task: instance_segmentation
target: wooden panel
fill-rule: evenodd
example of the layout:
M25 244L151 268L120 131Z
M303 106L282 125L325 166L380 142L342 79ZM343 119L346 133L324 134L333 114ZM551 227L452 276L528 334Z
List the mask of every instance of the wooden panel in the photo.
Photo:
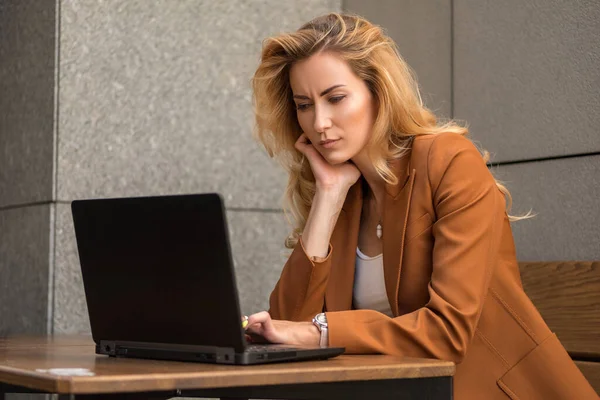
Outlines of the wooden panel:
M320 382L324 381L337 382L360 380L379 380L409 378L420 378L452 376L455 370L454 364L446 361L374 355L343 355L329 360L260 365L252 367L135 359L118 359L95 355L93 341L89 338L28 339L12 338L0 340L0 382L59 393L95 393L149 391L164 391L176 389L196 389ZM80 368L91 376L69 375L58 375L51 371L55 368Z
M596 362L576 361L576 364L590 383L596 392L600 395L600 362Z
M572 357L600 358L600 262L521 262L520 267L524 289L538 309L549 326L557 335Z

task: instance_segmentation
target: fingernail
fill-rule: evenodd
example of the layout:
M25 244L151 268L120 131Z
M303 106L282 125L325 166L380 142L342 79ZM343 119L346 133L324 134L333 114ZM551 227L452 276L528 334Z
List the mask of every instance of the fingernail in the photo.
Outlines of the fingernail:
M242 328L244 328L245 329L248 325L248 317L246 316L244 316L244 320L242 322Z

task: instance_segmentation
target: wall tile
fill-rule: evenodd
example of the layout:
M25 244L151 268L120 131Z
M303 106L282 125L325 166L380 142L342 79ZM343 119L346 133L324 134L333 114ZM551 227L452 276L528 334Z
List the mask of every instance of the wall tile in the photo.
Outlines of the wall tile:
M18 0L0 1L0 206L11 206L52 200L53 142L54 112L55 22L56 21L54 1Z
M600 260L600 247L598 243L600 236L600 209L597 202L600 197L600 156L590 156L538 162L524 163L494 167L496 177L506 183L514 199L514 208L512 214L522 215L531 209L537 216L531 219L512 223L519 261L590 260Z
M474 138L495 155L495 162L533 159L543 157L584 153L600 151L600 134L598 130L600 123L600 37L600 8L595 0L568 2L557 0L509 1L477 0L456 0L454 4L454 58L455 62L454 99L455 117L468 121Z
M76 243L70 204L60 203L56 205L56 230L55 237L56 244L54 274L54 293L53 334L86 334L90 332L87 308Z
M269 310L269 297L278 280L286 260L292 252L284 247L285 239L291 230L283 214L279 212L234 212L229 211L228 215L233 255L242 311L247 315L258 311Z
M52 222L52 205L41 205L28 207L0 210L0 336L20 334L47 334L48 320L49 281L50 239L50 229Z

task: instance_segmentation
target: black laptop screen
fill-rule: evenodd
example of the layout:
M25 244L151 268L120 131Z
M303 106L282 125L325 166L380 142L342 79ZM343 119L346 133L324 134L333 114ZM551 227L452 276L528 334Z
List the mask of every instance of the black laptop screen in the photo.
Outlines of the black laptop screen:
M81 266L92 332L95 340L113 340L188 344L242 348L243 340L240 331L240 312L222 199L216 194L191 195L73 201L72 207Z

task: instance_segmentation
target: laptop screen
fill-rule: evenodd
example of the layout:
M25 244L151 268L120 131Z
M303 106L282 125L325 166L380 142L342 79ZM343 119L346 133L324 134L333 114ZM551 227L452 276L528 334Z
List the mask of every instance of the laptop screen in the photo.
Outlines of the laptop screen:
M73 201L72 209L84 285L92 332L95 341L110 340L185 344L209 346L232 347L237 351L243 351L244 341L240 325L241 315L229 242L223 202L218 194L191 195L85 200Z

